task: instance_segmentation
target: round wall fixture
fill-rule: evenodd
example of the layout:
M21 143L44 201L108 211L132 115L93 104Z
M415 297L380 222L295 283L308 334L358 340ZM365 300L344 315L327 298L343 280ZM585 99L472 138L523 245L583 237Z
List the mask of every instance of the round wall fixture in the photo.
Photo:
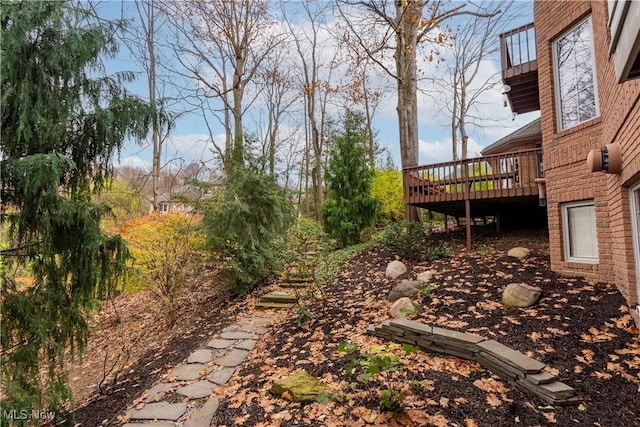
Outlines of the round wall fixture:
M606 173L617 174L621 172L622 161L621 156L621 150L619 142L606 145L600 149L594 149L589 152L587 158L587 163L588 169L592 172L597 172L601 171Z

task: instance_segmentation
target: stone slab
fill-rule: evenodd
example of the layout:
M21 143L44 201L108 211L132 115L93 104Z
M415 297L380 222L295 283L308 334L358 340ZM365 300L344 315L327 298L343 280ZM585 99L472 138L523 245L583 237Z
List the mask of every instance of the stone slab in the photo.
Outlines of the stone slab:
M261 302L268 302L289 303L297 303L298 297L295 295L283 292L273 292L262 296L260 299Z
M267 302L259 302L255 304L255 308L260 309L287 309L292 307L296 304L290 303L289 303Z
M260 326L265 326L271 324L271 319L266 317L263 317L258 316L250 318L250 322Z
M518 369L526 373L536 373L542 370L546 365L521 353L493 340L486 340L477 344L482 350Z
M213 354L211 350L205 349L200 349L193 352L188 358L187 363L193 364L194 363L209 363L213 358Z
M520 378L524 378L525 374L521 370L514 367L508 364L488 353L482 351L476 354L476 360L484 367L500 375L505 378L513 380Z
M231 347L231 346L237 342L236 340L226 339L212 339L206 346L211 347L217 349L223 349Z
M526 374L526 380L533 383L537 385L542 384L546 384L552 382L556 380L557 376L545 371L541 371L540 373L532 374Z
M245 339L249 339L253 338L253 334L248 332L237 331L233 331L231 332L225 332L220 335L221 339L236 340Z
M538 385L542 392L552 397L557 400L564 399L571 397L575 395L575 390L571 387L566 384L559 381L554 381L554 382Z
M161 420L176 421L186 412L187 406L185 402L177 403L160 402L156 403L151 403L140 409L132 409L127 413L130 415L130 419L135 420Z
M227 383L235 371L235 368L231 367L227 367L213 372L208 376L208 380L216 384L222 385Z
M149 389L145 391L146 397L142 400L146 403L150 403L155 402L162 400L166 393L176 388L176 383L160 383Z
M485 338L475 335L464 333L457 331L433 326L433 336L429 338L436 342L448 342L457 343L461 344L465 346L474 346L477 344L486 340Z
M210 426L212 420L219 407L219 399L215 397L212 397L199 409L188 418L185 422L183 426L186 427L203 427Z
M188 397L191 399L196 399L205 397L209 396L216 387L215 384L206 380L202 380L195 383L188 385L177 390L176 392L180 394Z
M545 393L541 388L541 385L535 385L528 381L524 380L518 380L515 384L519 387L532 393L536 395L547 402L553 405L559 406L576 405L582 402L581 398L577 396L572 396L558 399Z
M246 340L244 340L237 343L234 347L240 349L242 349L250 351L254 349L256 344L256 340L250 339Z
M422 334L432 334L432 326L418 322L405 319L397 319L389 322L389 326L403 330L410 330Z
M189 381L199 379L211 369L206 365L198 363L191 364L185 364L178 367L173 370L168 376L180 381Z
M397 334L402 335L406 332L406 328L400 327L396 327L389 325L381 325L380 327L376 328L376 329L381 331L394 333ZM400 320L402 319L397 319Z
M127 423L122 425L122 427L176 427L176 424L172 422L164 421L154 421L150 423Z
M244 361L249 353L250 352L245 350L239 349L233 349L231 352L217 360L217 364L227 367L234 367L238 365Z

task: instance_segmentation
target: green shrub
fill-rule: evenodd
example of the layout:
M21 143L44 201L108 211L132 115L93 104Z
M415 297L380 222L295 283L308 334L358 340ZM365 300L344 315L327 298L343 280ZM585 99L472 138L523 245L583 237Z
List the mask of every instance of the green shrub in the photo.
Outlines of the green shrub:
M344 120L344 127L342 132L332 137L333 146L329 154L329 160L325 173L325 180L327 188L327 197L322 209L322 213L327 231L334 238L343 246L360 243L362 231L373 223L377 201L370 193L372 172L365 156L365 145L368 138L368 133L363 116L358 113L347 111Z
M287 232L293 220L291 204L287 201L283 189L269 176L251 169L237 169L228 179L220 204L208 207L205 213L204 220L209 246L226 264L235 282L238 293L244 293L254 286L263 283L276 276L282 266Z
M425 241L425 234L422 225L416 222L399 221L390 224L383 233L382 240L383 244L393 253L398 255L403 258L408 259L418 259L421 255L424 249Z
M164 314L171 324L173 323L183 283L189 271L193 269L194 261L203 248L204 243L199 232L199 218L171 213L165 215L156 213L136 218L124 222L119 231L126 242L134 259L133 267L125 281L125 290L130 292L148 288L161 302L165 310Z
M379 397L379 403L380 409L384 411L401 412L403 408L403 402L405 397L403 393L394 389L385 389L380 392Z
M399 221L404 218L405 210L404 198L401 172L395 169L387 170L376 170L373 179L371 189L371 195L376 198L379 202L376 208L376 220L378 224L387 224L394 221Z

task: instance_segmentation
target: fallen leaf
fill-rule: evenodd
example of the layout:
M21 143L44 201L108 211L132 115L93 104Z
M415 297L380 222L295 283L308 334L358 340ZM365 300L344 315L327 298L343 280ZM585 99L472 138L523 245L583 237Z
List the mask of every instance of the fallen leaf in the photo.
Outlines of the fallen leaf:
M474 420L470 418L466 418L465 421L465 423L466 427L478 427L478 425L475 420Z
M544 412L543 414L547 420L551 423L556 423L557 421L555 417L555 412Z
M532 332L531 331L531 335L530 333L529 336L533 342L537 342L542 336L543 335L538 332L534 332L536 331Z
M598 371L591 373L591 376L595 377L599 379L603 379L607 380L611 378L612 378L612 376L611 374Z
M496 407L501 405L501 401L494 393L490 393L486 398L488 404L493 407Z

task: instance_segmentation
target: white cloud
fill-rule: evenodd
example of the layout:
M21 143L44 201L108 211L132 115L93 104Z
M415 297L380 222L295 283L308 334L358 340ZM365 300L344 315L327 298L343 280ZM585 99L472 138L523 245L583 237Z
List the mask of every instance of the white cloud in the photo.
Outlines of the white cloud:
M116 162L115 167L128 167L145 170L146 171L151 171L151 164L147 161L138 155L131 155L133 156L128 156Z
M172 135L167 139L164 156L164 161L172 161L179 160L186 163L197 162L212 162L216 156L214 153L214 146L209 135L205 134L188 134L184 135ZM214 140L218 146L220 146L223 151L225 146L225 134L214 135Z
M429 164L452 161L452 152L451 139L449 139L430 141L419 140L419 164ZM476 142L473 138L469 138L468 143L468 158L480 156L480 152L483 147ZM460 152L460 148L458 148L458 152Z

